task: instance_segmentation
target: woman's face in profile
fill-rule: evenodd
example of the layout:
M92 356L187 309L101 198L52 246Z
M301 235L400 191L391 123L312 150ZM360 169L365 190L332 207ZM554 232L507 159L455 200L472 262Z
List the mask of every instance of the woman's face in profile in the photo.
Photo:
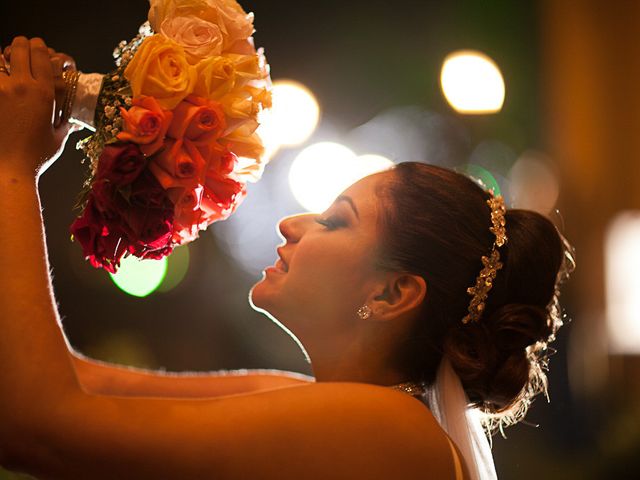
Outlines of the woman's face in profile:
M251 302L255 308L266 311L285 325L305 344L324 337L328 339L358 322L357 309L364 304L373 279L381 273L375 266L379 238L378 225L379 201L376 188L392 173L385 172L366 177L345 190L323 214L303 214L285 218L279 224L279 230L285 242L278 248L278 257L274 266L266 268L263 279L254 286L250 294Z

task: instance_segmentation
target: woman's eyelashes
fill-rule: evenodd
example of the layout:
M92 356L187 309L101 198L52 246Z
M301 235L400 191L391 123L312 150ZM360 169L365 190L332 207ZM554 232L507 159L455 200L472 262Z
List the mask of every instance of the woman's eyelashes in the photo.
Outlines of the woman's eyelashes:
M334 230L341 227L345 226L346 224L343 220L338 217L334 216L330 216L325 218L316 217L315 221L319 224L323 226L328 230Z

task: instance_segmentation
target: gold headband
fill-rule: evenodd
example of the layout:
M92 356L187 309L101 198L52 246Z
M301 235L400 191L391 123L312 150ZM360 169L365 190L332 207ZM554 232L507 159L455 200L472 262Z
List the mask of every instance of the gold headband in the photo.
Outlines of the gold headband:
M467 293L473 297L468 308L468 313L462 320L463 324L479 320L485 308L485 304L488 294L492 287L497 273L503 266L500 260L500 256L498 248L503 246L507 242L505 217L506 209L502 195L494 196L493 191L490 191L490 198L486 201L491 209L491 220L492 226L489 230L496 236L489 257L483 255L481 259L484 267L477 278L474 286L467 289Z

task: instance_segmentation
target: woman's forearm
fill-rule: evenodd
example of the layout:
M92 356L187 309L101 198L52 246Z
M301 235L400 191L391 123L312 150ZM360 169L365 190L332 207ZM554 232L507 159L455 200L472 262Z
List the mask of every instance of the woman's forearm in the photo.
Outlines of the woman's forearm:
M255 392L315 382L313 377L297 373L277 370L241 370L206 372L171 372L147 370L111 364L90 359L75 353L71 356L79 383L86 392L94 394L124 396L143 396L185 398L208 398Z
M5 168L0 171L0 230L3 240L0 246L0 366L0 416L0 436L28 427L23 423L43 420L52 412L45 411L50 407L54 409L58 406L54 400L80 390L70 359L67 346L61 330L49 272L49 267L41 209L36 179L32 173L6 167L12 164L20 164L20 158L13 162L2 162Z

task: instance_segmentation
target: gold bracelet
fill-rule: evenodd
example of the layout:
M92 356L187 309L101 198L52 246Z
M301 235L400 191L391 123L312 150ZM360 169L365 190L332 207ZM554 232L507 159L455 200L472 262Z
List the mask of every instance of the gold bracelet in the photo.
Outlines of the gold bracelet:
M62 112L61 122L63 123L69 120L71 116L73 104L74 103L80 72L73 70L64 70L62 76L66 86L65 91L65 95Z

